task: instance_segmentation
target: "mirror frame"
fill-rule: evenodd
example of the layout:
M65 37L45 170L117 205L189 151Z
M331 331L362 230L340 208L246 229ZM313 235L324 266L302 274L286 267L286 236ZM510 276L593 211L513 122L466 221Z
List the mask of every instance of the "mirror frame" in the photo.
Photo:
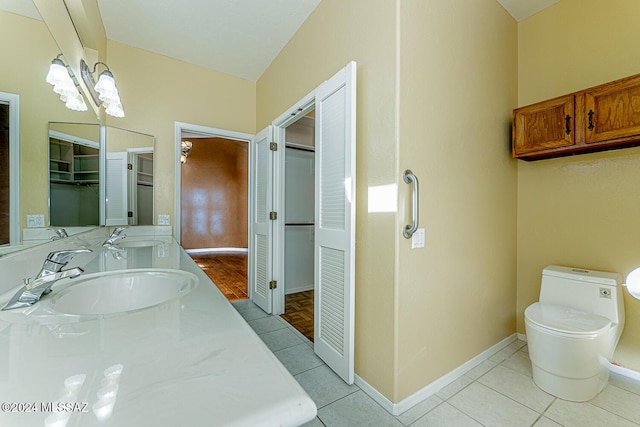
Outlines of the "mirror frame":
M9 108L9 181L10 200L9 233L9 245L16 245L21 243L21 231L22 227L21 220L20 191L20 95L10 93L0 92L0 102L8 104Z

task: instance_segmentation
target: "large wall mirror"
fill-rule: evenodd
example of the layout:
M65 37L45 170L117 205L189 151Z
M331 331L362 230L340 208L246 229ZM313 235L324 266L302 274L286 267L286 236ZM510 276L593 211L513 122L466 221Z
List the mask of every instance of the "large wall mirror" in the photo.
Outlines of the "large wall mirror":
M152 225L154 216L153 167L154 137L133 131L113 127L94 124L49 122L49 211L50 225L58 227L73 226L117 225Z

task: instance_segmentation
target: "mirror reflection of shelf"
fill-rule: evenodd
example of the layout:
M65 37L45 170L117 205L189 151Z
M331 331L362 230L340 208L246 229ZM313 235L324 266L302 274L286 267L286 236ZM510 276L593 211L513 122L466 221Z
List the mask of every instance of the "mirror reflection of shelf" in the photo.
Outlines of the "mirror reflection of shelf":
M144 154L140 154L138 157L137 183L139 185L141 185L153 187L153 158L145 156ZM152 156L149 153L148 156Z
M99 160L98 149L75 143L58 139L52 137L50 140L50 178L51 182L72 184L97 184L99 177Z

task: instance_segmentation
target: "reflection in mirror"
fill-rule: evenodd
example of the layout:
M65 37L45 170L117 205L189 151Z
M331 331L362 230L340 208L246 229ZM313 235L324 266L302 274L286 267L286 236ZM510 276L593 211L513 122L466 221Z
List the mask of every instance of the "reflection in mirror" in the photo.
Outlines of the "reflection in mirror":
M105 208L106 214L105 225L152 225L154 216L153 202L154 198L153 185L153 163L154 137L149 135L112 127L106 127L106 203Z
M136 132L112 127L94 124L49 122L49 149L50 225L58 227L100 225L153 225L154 212L153 167L154 137Z
M100 126L96 124L62 123L51 122L49 126L49 186L50 226L83 226L100 224L100 198L99 177L100 163L99 156Z

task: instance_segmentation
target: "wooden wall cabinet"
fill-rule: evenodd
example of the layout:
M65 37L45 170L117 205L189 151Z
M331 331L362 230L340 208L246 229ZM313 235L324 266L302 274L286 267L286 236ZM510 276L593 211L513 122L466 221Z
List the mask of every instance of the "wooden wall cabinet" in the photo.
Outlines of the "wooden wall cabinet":
M640 75L636 75L571 94L516 109L513 111L512 146L513 157L525 160L533 160L640 145Z

